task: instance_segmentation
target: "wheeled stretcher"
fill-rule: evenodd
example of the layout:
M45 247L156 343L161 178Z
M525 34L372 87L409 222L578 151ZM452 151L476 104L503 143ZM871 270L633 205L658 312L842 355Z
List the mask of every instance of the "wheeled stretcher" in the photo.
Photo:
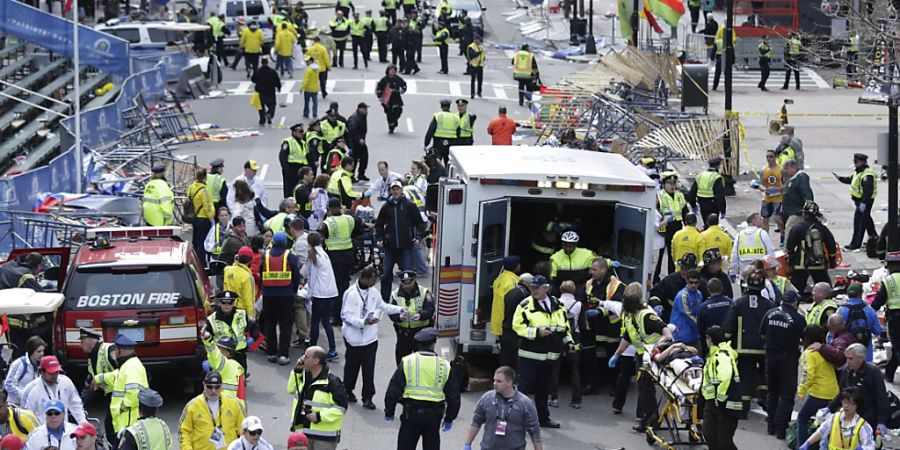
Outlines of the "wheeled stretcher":
M654 361L651 357L653 346L645 346L644 360L637 377L647 377L655 383L657 394L657 420L649 424L645 431L648 444L659 444L663 449L674 450L679 447L704 446L705 442L702 435L700 414L701 390L703 375L702 360L696 356L691 358L674 358L664 364Z

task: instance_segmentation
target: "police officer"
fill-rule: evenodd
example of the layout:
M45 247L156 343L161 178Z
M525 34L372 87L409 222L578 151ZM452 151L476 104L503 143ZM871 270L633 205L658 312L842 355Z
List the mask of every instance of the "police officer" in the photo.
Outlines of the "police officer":
M206 22L210 27L211 36L215 46L215 52L218 60L225 66L229 66L225 51L224 39L226 34L230 33L225 23L225 14L220 14L212 13Z
M698 258L692 253L686 253L679 262L680 271L669 274L658 283L654 284L649 293L649 304L659 317L668 323L674 303L675 297L680 290L685 287L687 283L686 278L688 272L697 268ZM704 295L705 299L708 295L706 281L701 278L700 290Z
M459 56L466 56L466 51L469 45L474 41L475 33L470 18L468 17L467 10L464 9L459 11L457 18L456 31L459 42ZM471 74L469 66L464 74Z
M366 66L371 59L371 52L373 44L374 30L374 19L372 16L372 10L370 9L365 11L365 15L360 19L363 23L365 28L363 43L363 55Z
M288 393L293 394L291 431L301 431L309 438L312 448L335 448L340 437L342 426L348 403L346 391L340 379L331 372L327 364L327 353L321 346L310 346L298 361L290 376L287 387Z
M105 420L106 436L116 448L118 442L117 435L138 420L139 416L137 396L141 388L149 388L145 367L135 353L136 342L122 334L118 334L114 341L116 348L115 355L117 363L117 369L111 372L98 374L94 376L91 387L95 391L101 389L112 394L109 407L110 413Z
M665 242L665 251L668 256L667 275L675 272L675 261L672 255L672 240L676 232L682 228L683 218L689 211L685 197L678 189L678 176L674 171L661 173L661 181L664 187L657 194L657 208L662 218L659 223L658 232L664 236ZM661 248L657 260L657 265L654 275L654 279L659 279L663 257L663 252Z
M380 3L384 8L384 16L388 19L390 26L393 26L397 20L397 11L399 4L399 0L384 0ZM387 62L385 61L379 61L382 62Z
M164 163L156 163L152 168L152 174L150 182L146 185L143 194L143 204L142 206L144 219L148 226L164 226L173 224L174 202L174 195L165 178L165 173L166 167Z
M706 361L701 389L701 394L706 401L703 416L703 435L708 446L712 449L736 449L733 439L742 410L739 374L734 371L735 362L738 358L737 352L733 349L724 329L718 326L712 326L707 331L706 345L710 348Z
M404 68L401 64L401 71L405 74L416 74L421 70L417 64L416 53L421 35L421 31L418 28L419 24L415 16L415 10L407 19L408 25L402 29L400 37L403 49L406 64Z
M759 65L761 72L761 77L758 86L762 91L768 91L766 84L770 74L771 48L767 36L763 36L758 46Z
M854 153L853 161L855 172L852 176L846 177L834 176L843 183L850 185L850 194L855 206L852 238L850 243L843 248L849 251L857 250L862 246L864 233L868 233L870 239L877 239L877 231L871 216L873 204L878 191L877 186L877 176L867 162L869 156L859 153Z
M582 366L586 375L584 390L586 394L598 394L600 385L614 386L618 371L607 368L607 360L615 351L621 338L621 320L615 313L600 305L600 301L621 301L626 285L613 275L605 258L598 257L593 259L590 270L590 278L576 292L576 297L582 302L584 311L584 326L580 327L582 339Z
M797 381L801 339L807 323L797 310L800 298L796 291L789 291L783 298L780 306L771 310L765 314L761 327L761 336L765 341L765 356L766 362L768 395L766 412L768 412L767 426L768 434L773 434L779 439L784 439L789 422L798 386Z
M797 32L791 32L785 46L784 56L785 78L784 84L781 90L788 90L790 79L792 72L795 77L796 90L800 90L800 81L799 72L802 48L802 42Z
M513 77L518 84L518 105L523 107L526 93L532 90L528 87L537 76L538 72L537 62L534 54L529 49L528 44L522 44L520 50L514 54L512 61L513 69Z
M227 197L228 185L223 175L224 167L224 160L221 158L216 158L210 162L207 177L207 182L206 186L214 203L217 212L221 206L225 206Z
M115 368L114 346L110 343L107 343L102 340L102 334L90 328L80 327L79 330L81 350L88 355L86 384L89 387L95 376L99 374L112 372Z
M828 269L836 267L836 244L832 233L819 219L820 215L818 205L812 201L807 201L804 206L803 215L803 221L792 227L786 241L785 250L791 269L790 281L797 290L805 290L810 276L814 282L824 282L831 283Z
M379 59L379 63L383 63L385 64L389 62L387 58L389 40L388 39L388 32L393 20L389 20L390 16L385 10L379 11L379 17L373 19L374 32L377 43ZM396 12L396 0L385 0L393 2L395 7L394 12Z
M696 213L697 204L699 203L699 211L704 221L704 228L708 226L705 218L711 214L716 214L723 218L726 212L725 186L723 177L718 171L723 159L720 157L714 157L708 161L709 167L706 171L702 172L696 176L689 193L688 198Z
M223 336L215 340L209 332L205 332L202 337L203 344L207 354L207 360L203 363L211 370L220 373L222 378L222 395L229 397L237 401L243 411L246 411L246 403L242 395L245 385L245 371L239 362L235 360L237 340L229 336Z
M419 348L417 352L404 357L392 376L385 395L385 420L389 422L394 420L396 404L403 403L403 411L398 438L397 450L415 450L421 436L423 450L438 450L440 446L439 428L444 432L449 432L460 408L460 388L456 374L450 363L435 353L434 348L438 333L432 326L421 330L414 336Z
M468 100L462 98L456 100L459 118L459 136L454 145L474 145L473 130L474 124L477 118L476 115L467 111L468 104Z
M356 164L355 158L351 156L345 156L341 159L341 163L331 175L326 190L330 198L334 198L339 200L342 206L349 210L351 209L353 201L362 195L353 190L353 176Z
M170 450L174 448L171 434L168 425L156 416L158 410L163 404L163 399L157 391L146 387L138 392L139 411L140 417L136 422L125 429L118 449L123 450Z
M346 48L346 44L350 34L350 21L346 18L346 14L342 11L338 10L335 17L329 21L329 26L331 30L331 36L335 45L335 49L332 55L332 67L344 67L344 55Z
M416 348L414 337L420 331L432 325L435 308L434 300L430 291L416 282L416 272L412 270L404 270L400 277L400 286L391 293L390 302L404 309L403 313L390 316L397 333L397 341L395 349L396 364L400 364L402 358L414 352Z
M358 217L343 213L340 200L331 197L328 203L328 216L323 222L318 231L324 239L325 249L331 261L339 294L338 301L332 303L332 323L338 325L342 323L340 318L343 294L349 288L351 271L356 264L356 255L354 250L352 238L367 229Z
M454 145L459 136L459 115L450 112L451 101L443 98L440 102L441 111L434 115L425 136L424 143L424 148L428 148L434 138L434 143L433 147L445 164L449 164L449 149L451 145Z
M216 342L225 337L229 337L235 339L235 358L246 371L247 361L246 352L247 346L259 337L258 325L253 317L248 317L245 311L236 307L235 303L239 297L237 293L230 291L222 291L214 297L216 303L212 314L207 316L204 328L211 336L211 341ZM250 338L245 337L245 333L250 333Z
M892 344L892 355L885 369L885 379L893 383L894 375L900 362L900 252L891 252L886 254L884 261L891 275L881 280L881 287L871 305L876 311L885 306L885 316L888 326L888 336Z
M279 161L281 166L283 182L283 197L292 197L293 189L299 182L299 169L309 164L307 156L308 152L305 138L304 126L301 122L290 127L291 136L284 138L281 143L279 154Z
M31 289L37 292L42 292L43 288L36 278L42 271L42 256L38 253L31 253L0 266L0 289L19 288ZM13 358L20 356L26 347L25 343L31 336L36 334L42 337L45 342L51 342L52 328L52 313L46 314L18 315L11 315L7 318L10 329L10 339L16 349Z
M330 150L335 147L336 142L338 138L346 139L347 130L346 123L343 121L338 120L338 115L336 111L329 109L326 115L326 120L318 122L321 132L325 142L325 150ZM325 171L328 165L323 165L323 171Z
M350 21L350 32L354 62L353 69L358 69L358 61L359 53L363 52L363 61L366 68L368 67L368 56L364 53L365 47L364 42L366 31L366 23L362 21L358 13L354 12L353 17Z
M857 72L857 59L859 51L859 34L856 32L851 32L849 36L849 43L846 54L847 60L846 71L848 80L853 81L855 80Z
M450 35L449 25L447 21L443 20L439 20L436 30L435 29L433 41L438 46L441 65L440 74L448 74L448 42Z
M482 91L483 77L486 54L482 45L482 41L481 37L476 35L471 43L466 47L465 54L467 62L467 68L470 75L470 97L474 99L476 94L482 98Z
M513 316L513 329L520 338L520 346L518 350L518 363L520 375L519 388L522 393L534 395L540 426L550 428L560 428L559 422L551 420L548 406L549 386L554 366L566 346L571 352L575 347L565 308L557 299L549 295L550 283L543 275L538 275L533 278L531 295L519 304Z
M753 270L748 275L746 281L747 288L745 294L736 300L727 313L723 322L723 327L732 341L737 343L736 351L738 355L737 366L740 378L742 408L742 418L746 418L750 405L750 401L754 395L758 395L759 402L764 405L766 388L762 378L765 372L765 353L764 349L765 341L761 336L760 329L765 313L774 307L773 303L761 295L765 287L765 276L761 271Z
M352 2L352 0L337 0L335 7L335 12L341 12L344 17L350 17L351 11L355 14L355 6Z

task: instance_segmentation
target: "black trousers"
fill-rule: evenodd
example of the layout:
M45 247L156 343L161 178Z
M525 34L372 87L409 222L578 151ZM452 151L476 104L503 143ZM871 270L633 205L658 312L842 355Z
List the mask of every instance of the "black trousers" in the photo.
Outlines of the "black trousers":
M363 37L363 53L364 61L369 62L371 59L371 51L373 47L374 38L373 33L367 32Z
M323 99L327 97L327 93L326 89L328 76L328 69L318 73L319 78L320 90L322 94Z
M388 47L388 32L376 32L375 34L377 41L378 50L379 58L379 63L387 63L388 61L387 57Z
M200 261L206 261L206 252L204 246L205 239L212 227L211 219L205 218L195 218L192 222L193 227L192 238L192 243L195 251Z
M385 9L387 19L388 19L391 26L393 26L397 19L397 10L395 9Z
M483 66L475 67L469 67L470 73L470 94L471 98L475 98L476 92L479 97L482 95L483 73ZM476 82L477 84L477 91L476 88Z
M548 404L550 382L553 372L553 362L542 362L520 357L518 360L519 370L518 374L519 388L520 392L526 395L533 395L540 423L546 423L550 421L550 414Z
M443 408L439 407L431 408L417 408L413 407L408 410L404 405L404 412L401 417L401 423L398 437L397 450L416 450L419 439L422 438L422 450L440 450L440 427L443 415Z
M864 235L867 232L869 237L877 237L877 232L871 214L872 208L874 202L872 198L868 200L854 200L855 209L854 213L853 230L852 239L849 246L857 248L862 246ZM859 206L861 203L866 205L865 212L859 212Z
M767 380L768 394L767 400L768 422L774 425L776 431L783 431L787 429L790 420L797 389L799 355L797 355L766 353Z
M411 72L419 69L418 65L416 61L416 46L407 46L405 49L405 56L406 68L405 73L410 74Z
M764 384L765 380L765 357L763 354L753 355L742 354L738 356L737 366L740 378L740 382L739 386L743 405L743 412L745 416L749 412L751 400L755 397L762 400L766 399L767 386Z
M617 362L618 376L615 385L615 393L613 403L613 409L618 410L622 410L627 400L628 388L632 378L636 372L636 368L635 357L629 356L621 356ZM637 405L636 417L643 417L642 405Z
M826 269L820 269L808 270L792 268L790 276L791 283L800 291L804 290L808 286L807 281L811 277L814 283L823 282L831 283L830 277Z
M638 416L640 420L639 424L641 429L655 426L658 419L656 392L656 386L649 375L644 374L638 378ZM640 358L639 355L634 358Z
M293 196L294 188L299 182L299 170L305 165L300 163L288 163L282 168L283 188L283 197L285 198Z
M347 39L346 38L340 41L334 41L336 48L332 58L332 67L344 67L344 55L346 48Z
M417 345L414 337L417 332L421 330L421 328L403 328L395 327L397 335L397 342L395 348L395 360L397 365L399 365L402 358L417 351Z
M665 247L668 260L667 261L667 274L675 272L675 262L672 253L672 241L675 233L683 228L682 222L677 221L668 224L666 228L665 243Z
M713 90L717 90L722 73L722 68L724 61L724 54L715 53L715 66L713 86Z
M550 386L550 398L558 399L558 391L560 380L560 374L561 370L564 365L569 369L571 396L571 403L582 403L582 395L580 371L580 357L582 352L578 351L565 352L567 353L554 364L553 373Z
M392 105L388 104L382 106L386 115L386 118L389 128L391 131L398 126L398 121L403 111L402 105Z
M618 347L617 343L598 342L597 347L593 353L593 355L596 360L596 374L599 379L599 384L593 384L596 386L607 386L611 389L616 384L620 369L618 365L614 368L609 368L608 363L609 357L613 355Z
M795 86L798 91L800 89L799 66L795 61L785 58L785 80L782 89L788 89L791 76L792 72L795 79Z
M280 357L288 357L290 348L292 334L294 297L289 296L263 296L263 308L266 313L265 328L265 332L267 343L267 354L270 356L276 355Z
M529 80L521 79L517 79L518 87L518 104L523 107L526 97L526 92L528 92L528 88Z
M433 148L436 152L438 156L443 162L445 164L449 164L449 148L455 144L454 140L445 138L434 137L432 143Z
M770 63L769 58L760 58L760 63L761 77L760 82L758 85L759 88L765 88L766 83L770 75Z
M405 16L406 16L410 15L411 11L415 10L417 5L416 6L416 2L411 4L402 4L403 11Z
M368 165L369 158L369 154L367 144L362 144L356 143L352 149L353 156L357 159L357 164L358 174L361 176L365 175L366 170Z
M267 121L271 122L273 120L275 113L276 103L277 103L275 95L270 96L264 95L260 95L260 100L263 107L258 111L259 115L259 124L262 125Z
M738 450L733 441L734 434L738 425L738 417L736 413L716 405L714 401L706 401L703 413L703 435L709 450Z
M702 223L704 224L704 228L708 227L707 221L707 217L711 214L716 214L717 216L722 213L717 206L714 198L698 198L698 206L699 206ZM703 255L697 255L699 260Z
M853 81L856 77L857 71L856 63L857 65L858 52L847 51L847 58L846 73L849 81Z
M519 337L512 329L504 329L500 339L500 343L499 366L508 366L514 369L517 368L518 357Z
M405 68L406 64L406 59L404 49L399 45L391 44L391 52L392 56L391 63L398 67L398 71L402 73Z
M696 29L699 21L700 11L700 5L693 6L689 4L688 8L690 12L691 22L691 26L692 32L696 33Z
M332 302L332 317L333 321L341 321L340 317L342 305L343 294L349 287L352 268L356 263L356 255L352 248L351 250L329 251L328 254L331 261L336 283L338 290L338 296L336 301Z
M416 43L415 48L416 61L419 63L423 62L422 61L422 56L423 40L423 36L420 32L418 39Z
M217 59L225 66L229 65L226 55L225 50L224 37L221 37L215 40L215 48Z
M360 370L362 371L362 397L363 401L370 401L376 393L374 381L374 373L378 342L376 341L368 345L356 347L348 343L345 338L345 345L346 349L344 373L344 384L347 394L351 394L356 387L356 383Z
M885 377L888 382L893 382L895 372L900 364L900 313L889 311L887 316L888 322L888 336L892 346L892 355L885 368Z
M445 42L438 45L439 52L441 64L441 72L446 73L448 72L448 44Z
M362 53L364 65L368 68L368 58L365 52L364 37L362 36L352 36L352 48L354 65L354 69L358 68L358 59L359 53Z

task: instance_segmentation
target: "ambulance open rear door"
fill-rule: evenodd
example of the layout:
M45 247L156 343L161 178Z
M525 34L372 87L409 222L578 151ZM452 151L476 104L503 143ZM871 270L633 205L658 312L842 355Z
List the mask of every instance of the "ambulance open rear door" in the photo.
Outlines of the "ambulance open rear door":
M647 221L649 209L618 203L615 208L615 218L613 240L613 258L620 263L620 267L615 270L619 279L624 282L635 282L644 283L647 275L645 268L651 256L649 251L645 249L645 241L647 237Z
M440 182L438 195L439 213L437 217L436 234L434 241L438 258L435 262L434 275L432 283L436 304L435 325L441 336L458 336L460 331L460 313L462 306L463 285L466 281L464 274L464 249L466 185L454 179L444 179Z
M473 325L483 324L490 319L493 296L492 285L494 280L502 269L504 259L508 251L510 204L509 198L485 201L480 204L479 221L472 229L476 240L472 247L477 263L475 278L475 296L473 308Z

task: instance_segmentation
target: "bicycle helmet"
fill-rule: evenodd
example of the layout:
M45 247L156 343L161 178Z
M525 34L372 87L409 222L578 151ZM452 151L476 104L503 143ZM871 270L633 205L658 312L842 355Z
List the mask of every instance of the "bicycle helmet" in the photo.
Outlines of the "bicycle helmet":
M748 288L754 290L760 291L765 289L766 281L766 277L761 271L757 270L752 272L747 276L746 283Z
M573 231L567 231L562 234L561 238L562 242L567 243L578 243L580 239L580 238L577 232Z
M711 248L704 251L703 256L703 261L704 265L715 263L722 262L722 257L720 252L718 248Z

